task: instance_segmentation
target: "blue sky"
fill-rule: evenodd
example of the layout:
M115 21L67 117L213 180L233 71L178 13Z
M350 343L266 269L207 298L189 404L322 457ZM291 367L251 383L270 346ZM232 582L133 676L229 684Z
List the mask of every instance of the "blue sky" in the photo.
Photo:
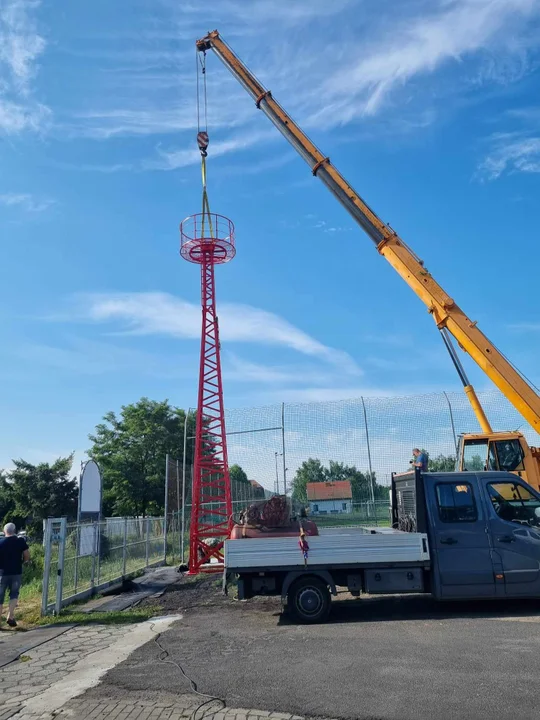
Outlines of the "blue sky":
M88 448L87 436L104 413L145 395L187 407L195 403L200 328L198 268L178 257L178 222L201 208L200 170L196 142L194 40L215 26L377 212L404 237L443 286L525 373L539 383L540 319L536 300L540 174L540 4L539 0L219 0L201 5L193 0L127 0L60 3L49 0L2 0L0 7L0 219L2 231L1 342L0 467L9 466L12 456L37 461ZM217 272L226 396L229 407L372 396L392 396L460 389L432 320L419 301L271 125L215 57L208 56L209 134L209 190L212 209L230 217L236 224L237 257ZM490 383L464 358L471 377L481 391Z

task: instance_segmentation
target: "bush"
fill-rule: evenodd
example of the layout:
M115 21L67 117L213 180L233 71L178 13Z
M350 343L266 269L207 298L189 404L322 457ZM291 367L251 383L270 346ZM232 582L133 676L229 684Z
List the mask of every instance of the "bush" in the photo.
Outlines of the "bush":
M30 563L23 565L23 585L30 583L35 580L41 581L43 577L44 567L44 549L42 545L38 543L29 544L30 558Z
M100 536L99 555L101 561L109 559L110 554L110 547L111 545L110 540L106 533L102 530L100 530Z

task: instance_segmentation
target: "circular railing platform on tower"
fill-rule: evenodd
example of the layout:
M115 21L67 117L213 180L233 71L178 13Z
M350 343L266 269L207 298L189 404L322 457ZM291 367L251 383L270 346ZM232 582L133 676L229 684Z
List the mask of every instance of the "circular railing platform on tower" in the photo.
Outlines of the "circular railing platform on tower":
M200 213L186 218L180 225L181 244L180 253L183 258L193 263L211 262L215 264L224 264L236 255L234 229L234 224L226 217L213 213Z

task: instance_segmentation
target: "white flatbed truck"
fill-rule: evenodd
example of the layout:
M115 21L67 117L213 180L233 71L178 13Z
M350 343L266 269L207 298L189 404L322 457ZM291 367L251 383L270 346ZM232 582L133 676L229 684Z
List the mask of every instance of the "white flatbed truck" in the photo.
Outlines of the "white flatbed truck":
M336 595L338 587L347 588L353 595L376 594L429 593L437 599L458 599L540 597L540 494L515 475L503 472L425 473L416 472L394 477L392 484L392 528L359 528L323 530L319 536L307 537L309 548L306 560L296 537L249 538L229 540L225 543L224 585L236 578L239 599L248 599L256 595L281 595L284 606L301 622L313 623L326 621L330 611L331 595Z

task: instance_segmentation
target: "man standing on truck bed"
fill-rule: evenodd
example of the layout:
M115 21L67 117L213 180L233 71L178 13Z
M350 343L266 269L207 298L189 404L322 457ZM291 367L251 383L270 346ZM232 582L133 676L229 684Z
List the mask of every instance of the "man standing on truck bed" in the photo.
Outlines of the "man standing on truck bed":
M17 536L15 523L7 523L4 528L5 537L0 540L0 622L3 611L3 607L6 591L9 590L9 607L7 623L10 627L16 627L17 623L14 616L22 580L22 564L29 561L30 557L28 546L24 538Z
M413 466L419 468L423 472L428 472L428 458L427 453L423 452L418 448L414 448L412 452L415 459L412 462Z

